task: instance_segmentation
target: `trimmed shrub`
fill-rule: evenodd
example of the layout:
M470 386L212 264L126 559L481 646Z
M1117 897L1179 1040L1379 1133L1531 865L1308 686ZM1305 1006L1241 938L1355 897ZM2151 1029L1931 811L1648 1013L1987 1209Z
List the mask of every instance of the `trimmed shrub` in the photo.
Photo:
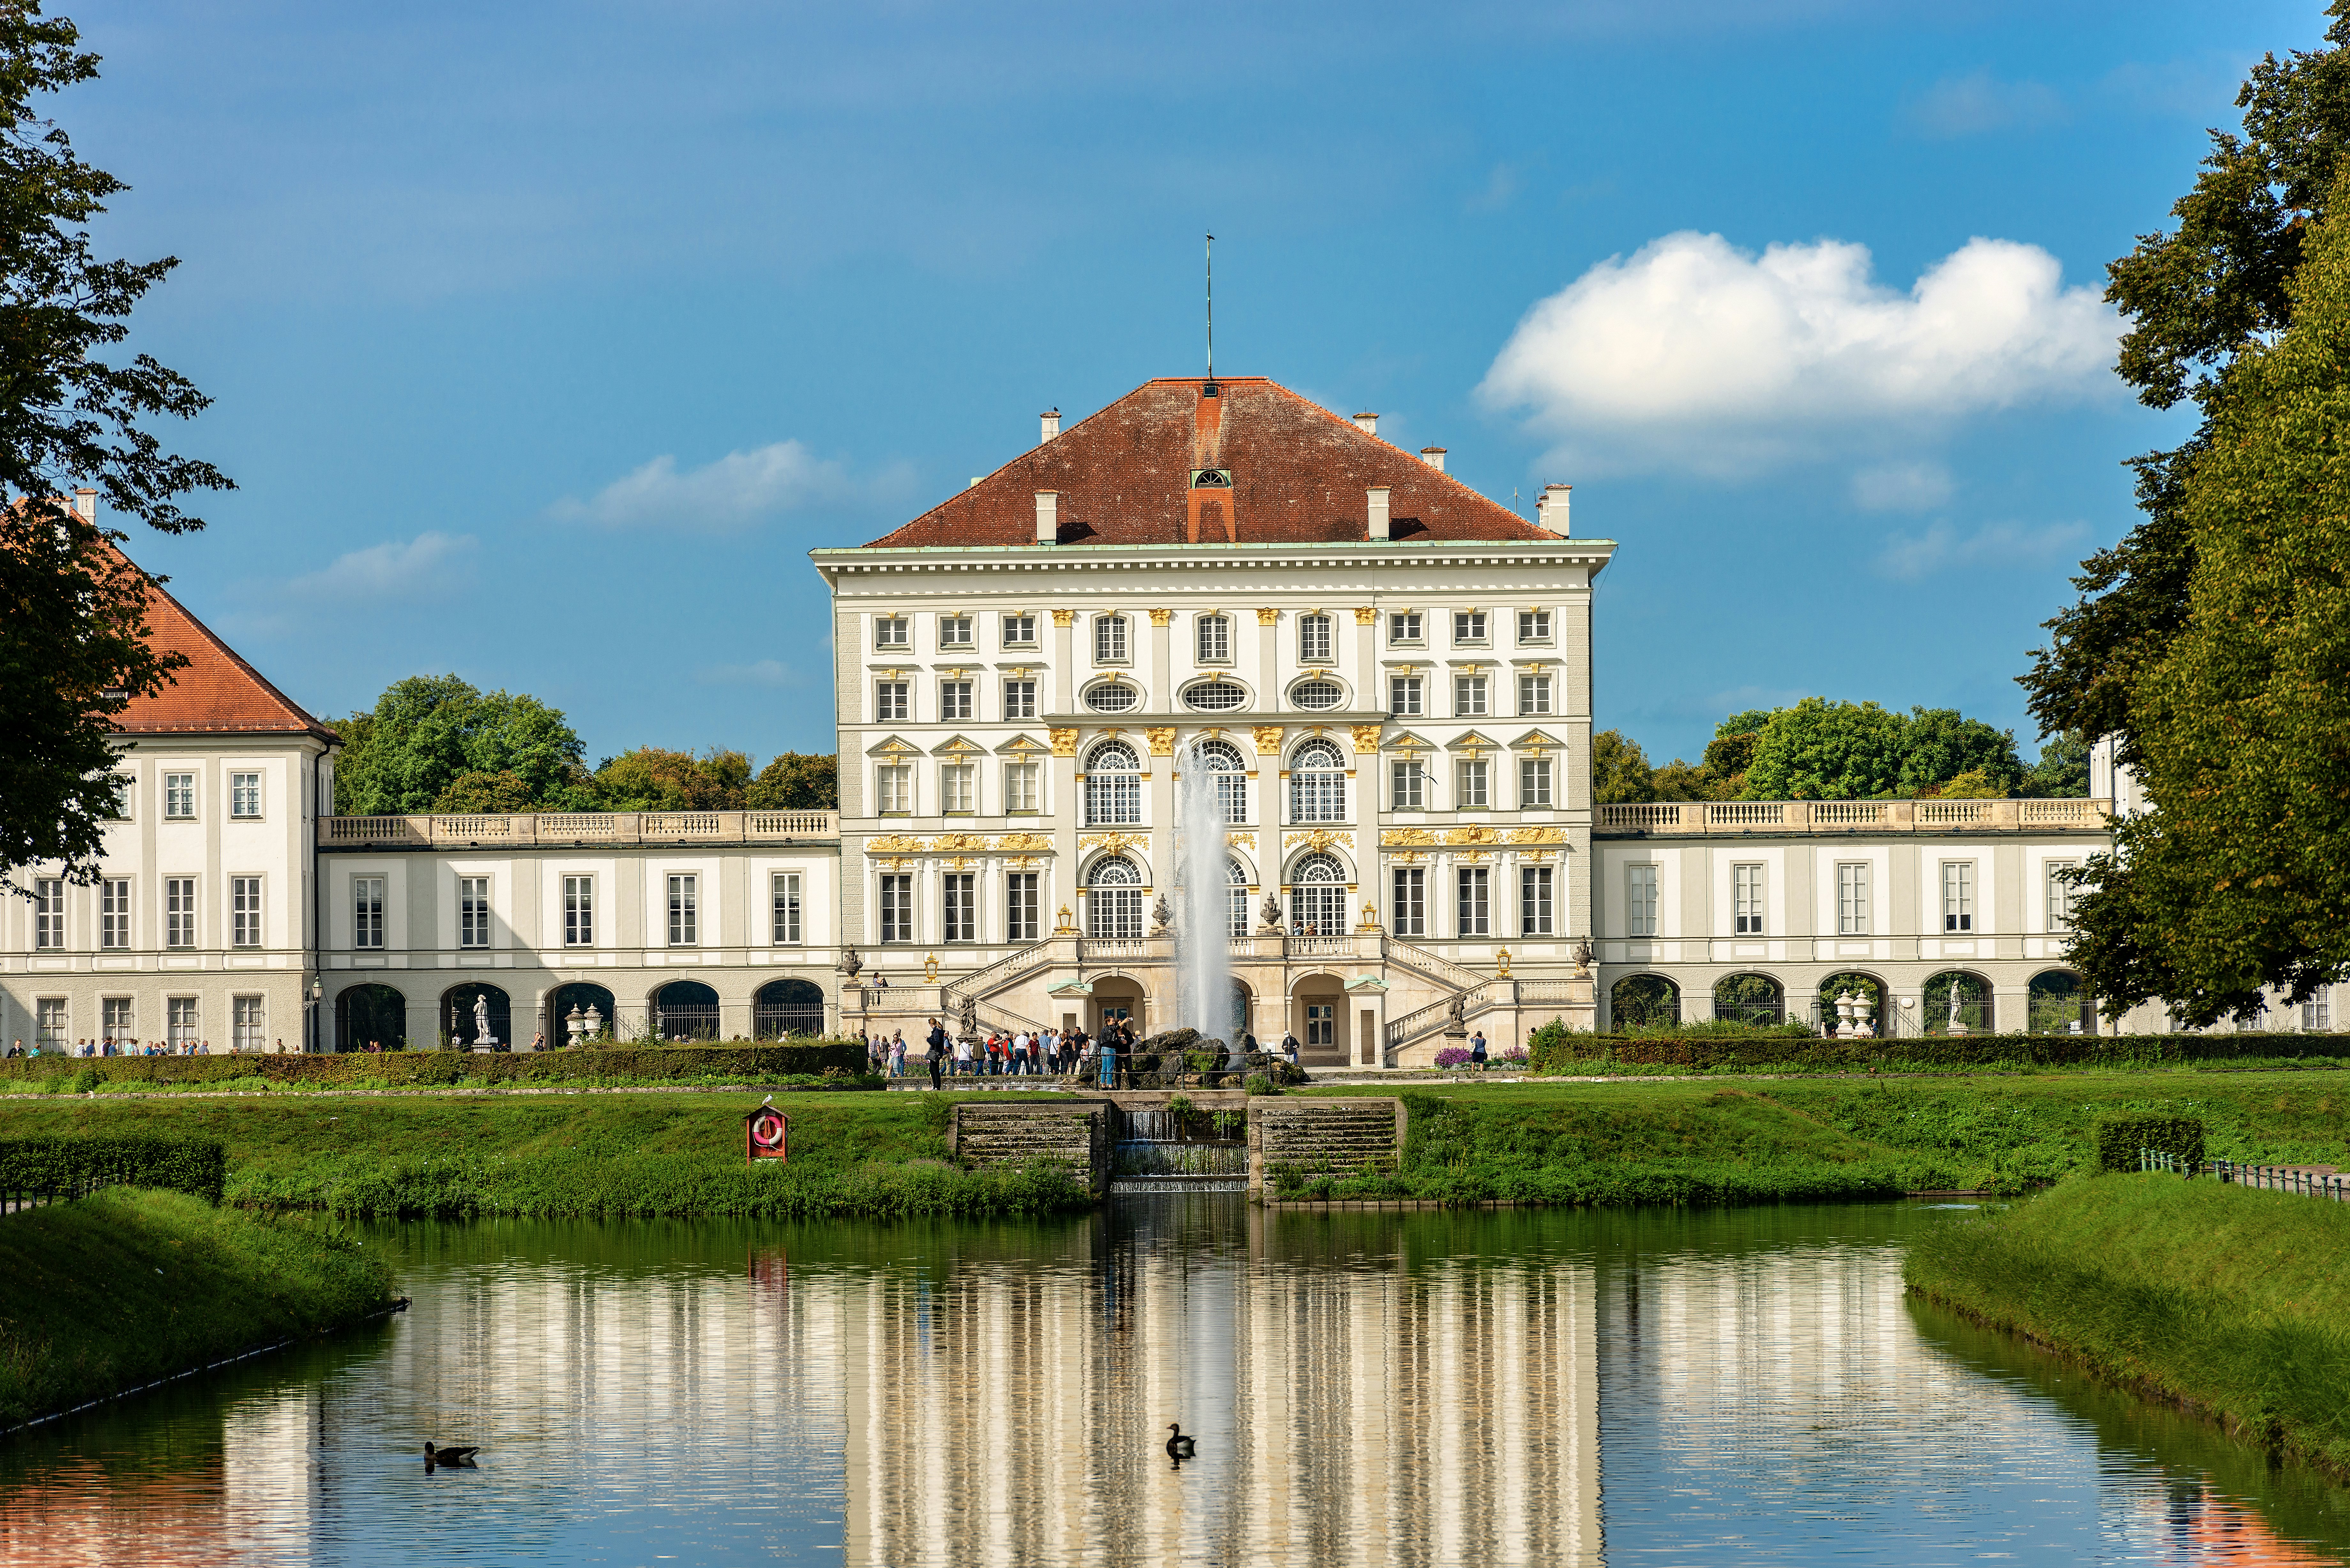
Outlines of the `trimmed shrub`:
M2205 1144L2204 1124L2199 1118L2140 1114L2117 1116L2100 1119L2094 1129L2099 1168L2103 1170L2136 1172L2140 1168L2140 1149L2150 1149L2167 1153L2191 1168L2202 1164Z
M1571 1074L1592 1064L1705 1068L1836 1069L2097 1065L2147 1066L2239 1059L2324 1061L2350 1059L2350 1036L2272 1033L2150 1034L2147 1035L1993 1034L1848 1039L1768 1035L1638 1037L1575 1033L1553 1023L1533 1032L1531 1070L1536 1074Z
M0 1139L0 1190L64 1192L77 1188L120 1185L176 1190L218 1204L226 1180L226 1147L218 1140L126 1136Z
M824 1041L803 1044L629 1044L514 1054L425 1051L323 1055L256 1054L191 1056L42 1057L0 1059L0 1091L38 1091L57 1078L86 1085L198 1085L257 1077L274 1086L337 1087L366 1082L382 1085L450 1085L468 1079L487 1084L577 1080L720 1078L748 1082L791 1076L858 1076L869 1071L864 1045L857 1041Z

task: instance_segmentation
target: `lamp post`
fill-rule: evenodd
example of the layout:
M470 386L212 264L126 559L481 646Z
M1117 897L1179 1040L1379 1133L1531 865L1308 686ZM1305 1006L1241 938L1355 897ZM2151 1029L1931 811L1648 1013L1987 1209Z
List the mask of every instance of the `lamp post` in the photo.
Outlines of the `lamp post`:
M306 1035L310 1043L310 1053L317 1054L322 1043L323 1031L318 1010L323 999L323 977L314 973L304 1002Z

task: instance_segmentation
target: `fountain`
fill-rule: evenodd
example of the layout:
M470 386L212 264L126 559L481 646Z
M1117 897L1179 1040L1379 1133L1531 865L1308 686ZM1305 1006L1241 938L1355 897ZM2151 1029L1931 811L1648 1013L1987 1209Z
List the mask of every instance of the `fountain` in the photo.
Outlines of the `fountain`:
M1224 815L1213 774L1197 742L1185 753L1178 782L1176 954L1177 971L1176 1026L1195 1029L1204 1041L1228 1042L1235 1035L1230 959L1228 855Z

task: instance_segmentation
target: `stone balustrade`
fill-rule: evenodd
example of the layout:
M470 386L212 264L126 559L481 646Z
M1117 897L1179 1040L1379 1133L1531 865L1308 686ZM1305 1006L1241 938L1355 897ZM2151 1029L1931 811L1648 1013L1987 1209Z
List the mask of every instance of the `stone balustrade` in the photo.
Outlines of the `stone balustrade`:
M320 818L319 846L327 850L422 847L590 846L681 844L717 845L838 839L838 814L831 811L728 811L688 813L567 813L353 816Z
M1600 836L1819 834L1992 832L2107 832L2112 805L2110 799L2048 799L1673 802L1609 804L1595 806L1594 833Z

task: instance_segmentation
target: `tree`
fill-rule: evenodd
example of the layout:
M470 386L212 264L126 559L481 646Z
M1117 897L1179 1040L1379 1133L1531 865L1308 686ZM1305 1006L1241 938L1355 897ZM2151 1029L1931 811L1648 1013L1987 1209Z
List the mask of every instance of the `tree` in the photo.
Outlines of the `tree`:
M479 815L531 812L537 806L527 781L512 771L491 772L476 770L459 774L433 801L430 810L436 814Z
M747 807L756 810L837 810L838 800L837 755L786 753L776 756L751 781L746 796Z
M1592 739L1592 798L1596 805L1648 801L1659 797L1653 792L1653 774L1642 748L1614 728L1595 732Z
M596 790L582 763L583 746L563 713L525 694L483 693L457 675L407 677L387 689L372 710L338 727L346 746L337 770L337 806L348 815L393 815L466 808L441 806L443 798L482 799L485 786L473 783L456 796L450 794L462 776L513 774L522 789L495 794L522 803L501 809L588 810L597 806Z
M1904 795L1950 794L1948 784L1963 775L1981 780L1975 787L1989 787L1989 798L2005 796L2023 782L2024 770L2016 751L2012 732L1997 730L1980 721L1964 718L1957 710L1913 707L1907 724L1898 787Z
M1811 697L1774 712L1759 735L1742 797L1752 799L1861 799L1893 794L1901 788L1909 721L1872 702L1832 702L1822 697Z
M647 746L602 761L594 778L605 809L618 811L702 811L739 810L744 808L750 777L749 758L741 752L714 750L702 754Z
M114 548L129 535L84 518L58 497L79 483L94 488L108 508L170 534L202 528L173 500L195 491L234 488L212 464L168 453L143 422L158 416L191 419L210 401L184 379L142 353L118 364L105 351L125 341L130 311L178 263L172 256L140 264L96 257L86 226L126 184L76 158L65 130L34 112L36 98L96 78L99 57L80 50L72 21L43 17L33 0L0 3L0 887L17 888L11 870L36 861L62 861L70 880L93 881L115 801L111 776L118 743L113 723L136 695L156 695L185 659L152 648L147 618L149 581Z
M2022 793L2028 796L2042 798L2083 798L2088 794L2091 747L2078 732L2064 732L2049 737L2043 743L2039 758L2026 774Z
M2283 988L2296 1003L2350 969L2350 475L2343 459L2350 420L2350 167L2300 239L2306 258L2287 285L2286 325L2272 344L2240 345L2207 399L2209 441L2181 474L2178 505L2193 563L2183 626L2133 669L2127 697L2136 763L2156 810L2116 824L2115 854L2092 860L2074 909L2075 939L2068 950L2089 989L2112 1010L2159 997L2190 1025L2257 1014L2265 987Z

